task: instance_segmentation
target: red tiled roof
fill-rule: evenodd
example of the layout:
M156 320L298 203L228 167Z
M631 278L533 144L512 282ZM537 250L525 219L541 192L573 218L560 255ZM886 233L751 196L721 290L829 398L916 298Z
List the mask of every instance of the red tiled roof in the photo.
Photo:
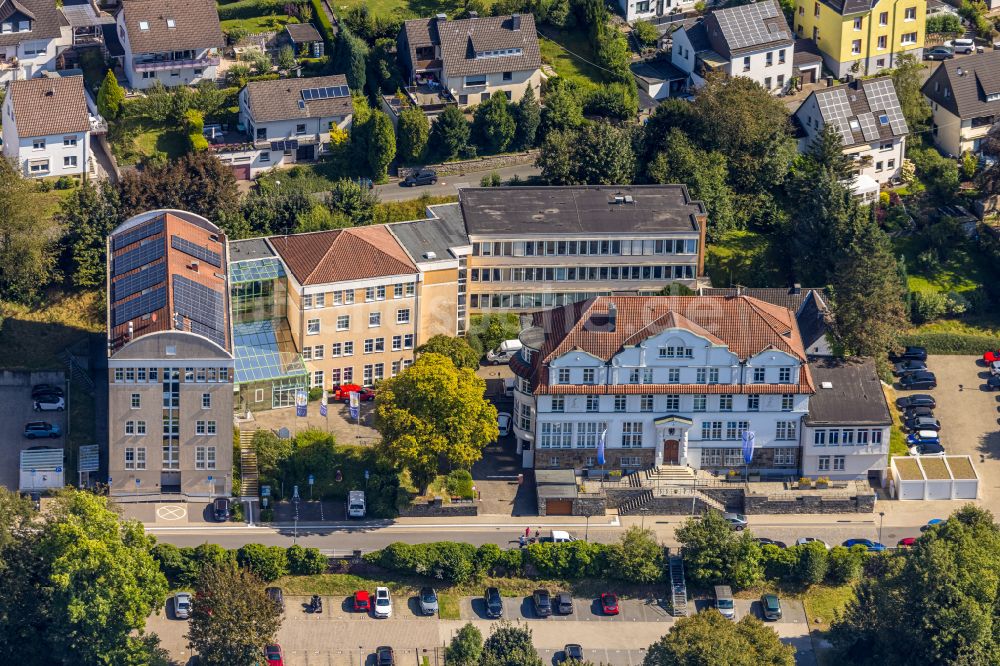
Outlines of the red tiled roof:
M268 239L301 285L321 284L413 273L417 272L416 267L390 232L381 225L274 237Z

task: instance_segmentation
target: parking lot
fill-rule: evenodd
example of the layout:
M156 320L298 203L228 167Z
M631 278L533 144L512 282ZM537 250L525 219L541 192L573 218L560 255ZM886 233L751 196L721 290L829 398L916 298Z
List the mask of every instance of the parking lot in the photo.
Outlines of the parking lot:
M351 612L350 597L324 597L323 614L308 614L303 609L309 598L286 596L286 612L278 638L285 654L285 663L292 665L358 666L369 663L375 646L392 645L399 664L419 666L422 656L428 656L431 664L439 664L437 650L447 644L458 630L469 620L487 636L497 621L484 619L480 598L466 597L460 600L461 620L444 620L420 615L416 598L394 598L392 618L378 620L366 614ZM619 616L603 616L595 600L585 598L575 599L575 613L569 616L535 617L529 598L505 597L505 618L525 623L532 632L534 643L545 663L557 663L566 644L580 644L591 661L612 666L636 666L642 663L646 648L665 634L675 621L657 600L621 600ZM797 663L810 666L815 664L804 611L800 602L783 600L784 619L767 624L776 630L783 641L796 647ZM174 619L169 601L167 611L149 619L146 630L158 633L164 646L179 663L184 663L191 657L183 637L188 623ZM737 617L752 613L760 617L759 601L737 600ZM697 609L707 608L709 602L696 602Z
M58 426L62 433L66 433L67 419L67 412L51 412L37 413L33 411L33 402L31 396L31 388L33 384L48 383L58 383L62 385L64 381L62 373L44 372L3 372L0 381L0 404L4 405L4 418L0 419L0 440L4 449L2 461L0 465L0 484L15 491L19 486L19 474L20 452L26 449L39 446L61 448L65 446L65 434L57 438L42 438L30 440L23 436L24 427L27 423L35 421L44 421ZM71 478L66 476L67 482Z

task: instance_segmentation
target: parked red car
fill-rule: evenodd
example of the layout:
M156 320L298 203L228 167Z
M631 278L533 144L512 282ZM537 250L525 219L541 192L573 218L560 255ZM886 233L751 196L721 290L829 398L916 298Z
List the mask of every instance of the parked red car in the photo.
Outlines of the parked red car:
M369 592L362 590L354 592L353 599L353 608L354 612L362 612L366 613L370 611L371 607L370 603L371 601Z
M268 666L283 666L283 654L280 645L276 644L270 644L265 647L265 653L266 661Z
M360 401L373 401L375 398L375 391L371 389L362 387L355 384L344 384L334 390L332 400L338 402L349 403L351 392L358 392Z
M602 611L605 615L619 615L619 609L617 595L613 593L601 593L600 600Z
M901 548L907 548L911 547L915 544L916 538L912 537L908 537L906 538L900 539L897 545Z
M986 366L988 366L994 362L1000 361L1000 349L985 352L982 358Z

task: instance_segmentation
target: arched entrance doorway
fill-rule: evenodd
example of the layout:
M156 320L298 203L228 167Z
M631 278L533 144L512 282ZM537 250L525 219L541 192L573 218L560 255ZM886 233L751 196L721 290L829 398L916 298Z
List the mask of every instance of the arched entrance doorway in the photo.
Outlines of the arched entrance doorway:
M674 439L669 439L664 441L663 450L663 464L676 465L680 463L680 444L678 440Z

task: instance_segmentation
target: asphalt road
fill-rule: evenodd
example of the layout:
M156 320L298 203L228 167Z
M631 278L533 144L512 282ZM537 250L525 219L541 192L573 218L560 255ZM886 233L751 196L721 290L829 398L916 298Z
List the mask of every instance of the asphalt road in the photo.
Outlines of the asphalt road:
M493 171L487 170L456 175L440 177L437 184L429 186L413 187L402 187L396 182L376 186L376 190L382 202L401 201L418 198L426 194L433 196L457 195L458 188L479 187L481 179ZM526 179L539 174L539 170L533 165L521 165L512 167L495 170L505 182L516 175L522 179Z

